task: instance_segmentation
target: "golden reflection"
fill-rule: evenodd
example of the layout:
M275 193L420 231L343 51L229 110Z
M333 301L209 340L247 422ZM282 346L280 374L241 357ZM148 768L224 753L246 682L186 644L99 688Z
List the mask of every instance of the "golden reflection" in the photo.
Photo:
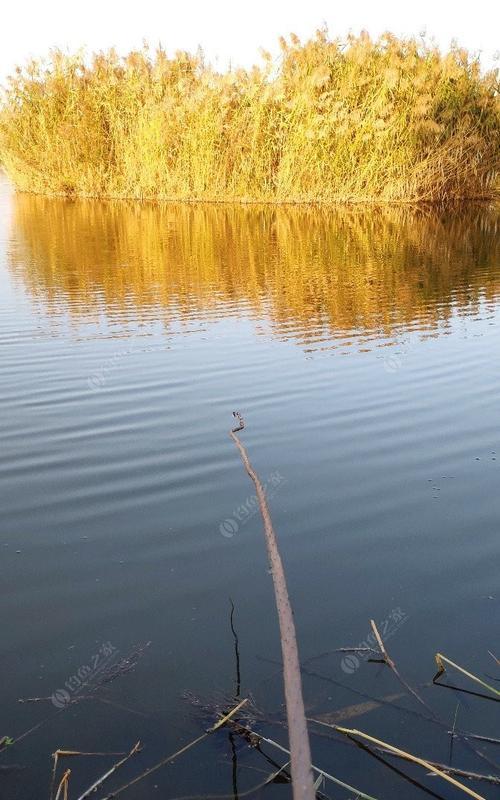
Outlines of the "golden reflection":
M10 261L11 271L52 314L66 307L73 315L119 314L130 321L187 319L195 314L216 318L226 313L248 313L268 319L277 335L298 337L303 341L349 333L389 334L399 326L432 327L447 320L454 310L474 311L481 300L498 298L500 289L498 225L498 208L471 206L453 211L397 208L326 208L192 204L162 205L54 199L19 194L13 198L14 207Z

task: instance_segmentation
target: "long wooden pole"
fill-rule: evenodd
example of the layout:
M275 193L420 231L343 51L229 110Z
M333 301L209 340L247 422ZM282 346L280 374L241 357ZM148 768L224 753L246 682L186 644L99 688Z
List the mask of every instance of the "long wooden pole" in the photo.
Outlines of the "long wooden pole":
M268 557L272 576L279 623L283 663L283 674L291 759L292 792L294 800L314 800L315 794L311 764L311 754L303 698L300 666L293 614L288 594L285 574L267 502L265 491L257 474L251 464L244 446L236 433L244 428L244 422L240 412L232 412L239 424L230 431L230 435L239 450L244 466L255 487L264 526L264 531Z

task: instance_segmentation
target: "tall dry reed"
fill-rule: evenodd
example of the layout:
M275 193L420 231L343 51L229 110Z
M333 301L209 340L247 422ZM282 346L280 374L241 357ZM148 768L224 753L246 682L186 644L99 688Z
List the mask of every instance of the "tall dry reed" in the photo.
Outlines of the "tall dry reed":
M482 75L478 59L455 47L446 54L418 39L398 39L388 33L374 42L365 34L342 41L330 39L323 30L304 45L295 37L281 43L281 56L276 62L264 53L261 66L218 73L201 56L180 52L170 59L163 50L133 52L124 58L111 51L87 59L83 53L71 56L55 51L47 61L34 61L11 77L5 90L0 113L0 161L19 190L53 194L168 199L291 201L442 201L460 198L493 198L500 193L500 108L497 71Z

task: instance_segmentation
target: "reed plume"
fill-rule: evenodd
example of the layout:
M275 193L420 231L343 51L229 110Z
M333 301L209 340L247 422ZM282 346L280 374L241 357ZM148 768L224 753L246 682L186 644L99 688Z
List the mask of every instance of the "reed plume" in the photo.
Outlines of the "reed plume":
M68 56L55 50L47 60L35 60L15 72L4 89L0 113L0 161L18 189L29 192L97 197L245 201L347 201L410 202L497 197L500 192L500 108L497 70L483 74L478 59L456 47L445 53L418 39L399 39L387 33L374 42L365 34L331 41L323 30L305 44L294 36L281 42L281 55L276 61L264 53L260 66L221 73L205 62L203 55L180 52L169 58L162 49L136 51L122 58L113 50L87 58L83 52Z
M29 192L97 197L263 201L438 201L462 198L490 198L499 195L500 111L497 70L482 75L478 59L455 47L443 55L437 48L415 39L399 39L387 33L375 42L365 34L342 41L329 39L325 31L319 31L314 39L302 44L295 36L281 42L281 57L275 62L265 53L261 66L218 73L201 56L180 52L170 59L161 48L152 53L147 48L120 58L114 50L87 58L83 52L70 56L54 50L46 61L34 60L16 71L4 91L0 114L0 161L18 189Z

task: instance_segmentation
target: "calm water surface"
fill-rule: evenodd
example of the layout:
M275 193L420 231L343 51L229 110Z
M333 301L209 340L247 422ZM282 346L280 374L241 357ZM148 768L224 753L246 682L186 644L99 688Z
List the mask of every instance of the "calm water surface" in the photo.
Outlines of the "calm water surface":
M335 720L334 712L402 689L386 667L330 651L367 640L371 617L378 621L400 670L415 687L433 679L437 649L480 675L500 676L488 650L498 653L500 523L500 257L497 209L476 207L445 212L386 210L322 210L188 206L158 207L15 197L5 182L0 185L0 433L2 664L0 736L25 737L0 755L0 796L6 800L48 798L52 752L58 748L89 752L128 751L139 738L145 749L123 769L108 791L196 737L208 722L200 706L223 706L238 693L230 599L239 646L242 696L253 695L252 726L285 744L278 632L259 516L254 511L253 491L228 434L234 408L243 411L248 425L243 438L269 492L296 615L309 715ZM444 728L422 719L423 709L411 698L345 717L346 723L436 760L483 772L495 771L457 741L451 756L447 725L485 734L498 736L496 704L447 689L420 689L445 722ZM130 799L242 793L264 780L275 767L223 731L124 793ZM423 792L351 744L312 735L315 763L381 799L418 798ZM118 757L73 758L70 796L75 799ZM456 798L455 790L406 766L390 762L428 785L435 797ZM287 798L290 787L275 784L255 796ZM349 796L331 785L324 791L335 799ZM19 705L19 697L49 699ZM287 759L267 748L278 764ZM493 762L499 752L482 748Z

